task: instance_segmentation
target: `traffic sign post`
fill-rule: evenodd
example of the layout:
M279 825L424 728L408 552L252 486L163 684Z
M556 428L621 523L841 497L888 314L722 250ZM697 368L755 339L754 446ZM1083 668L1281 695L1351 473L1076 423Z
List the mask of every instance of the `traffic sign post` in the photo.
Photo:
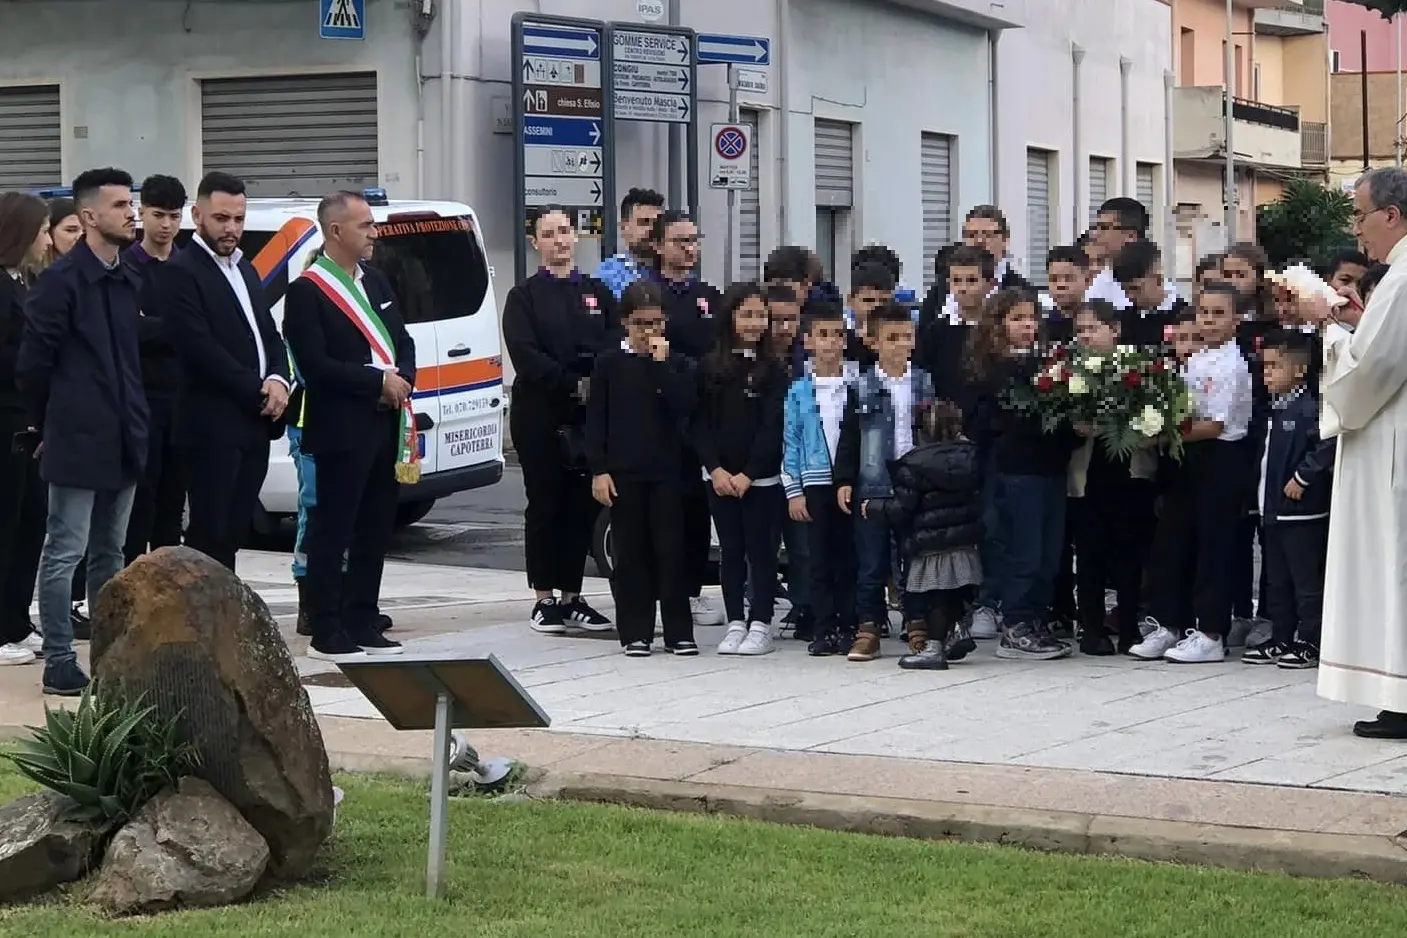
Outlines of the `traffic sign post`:
M626 120L663 124L672 136L675 127L682 126L686 135L685 184L687 206L675 206L696 215L699 204L699 160L697 80L694 30L684 27L611 23L604 30L610 65L610 90L607 96L606 133L613 141L615 120ZM668 182L673 183L679 168L671 162Z
M600 21L520 12L512 17L515 210L524 232L515 240L515 282L522 282L528 271L527 214L532 208L548 205L564 207L580 232L602 237L603 247L614 243L614 142L608 106L613 87L606 25Z

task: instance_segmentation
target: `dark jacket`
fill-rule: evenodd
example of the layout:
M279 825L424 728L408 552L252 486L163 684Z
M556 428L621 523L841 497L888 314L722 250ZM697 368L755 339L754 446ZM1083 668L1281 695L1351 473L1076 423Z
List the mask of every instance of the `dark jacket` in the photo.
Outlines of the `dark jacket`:
M1264 466L1262 517L1264 523L1301 521L1326 518L1330 509L1333 469L1336 451L1336 439L1320 440L1318 430L1318 402L1306 389L1280 407L1272 407L1269 418L1269 431L1258 454L1257 466ZM1285 497L1283 489L1292 478L1305 488L1298 502Z
M737 355L725 365L710 355L699 369L699 392L692 422L692 440L702 466L708 473L720 468L731 474L741 473L753 480L775 477L781 470L783 405L789 382L783 369L775 360L758 362Z
M5 268L0 268L0 414L12 416L26 413L16 380L16 365L24 329L25 318L24 307L28 289L24 281L13 278ZM0 439L0 445L9 446L11 441Z
M377 433L398 432L401 415L380 402L384 373L374 366L371 346L357 324L329 300L318 285L305 276L290 282L285 298L283 325L289 348L298 369L306 416L301 439L302 450L311 455L352 451L366 445ZM396 370L413 386L416 375L415 345L407 331L389 282L377 269L363 265L361 281L371 305L392 339Z
M899 419L886 383L877 368L860 374L848 389L834 461L833 476L836 486L852 486L856 498L886 497L893 492L888 468L894 451L896 427ZM923 413L934 401L932 379L921 369L913 366L910 371L912 387L912 404L908 416L914 440L919 438Z
M560 279L542 270L508 292L503 309L502 328L505 348L514 367L513 406L533 408L555 427L574 422L577 403L574 397L580 379L591 376L597 354L616 346L620 339L616 301L609 288L594 278L577 273Z
M588 465L592 474L610 473L617 480L679 483L689 422L696 397L696 378L693 364L684 356L672 355L663 363L619 348L598 357L592 377L592 390L587 403L585 446ZM697 469L692 478L697 483Z
M141 381L138 332L140 282L135 272L122 262L110 269L81 240L69 254L59 259L41 274L25 300L26 321L16 367L19 386L44 443L40 466L44 481L54 485L107 492L117 491L135 483L145 469L149 412Z
M666 337L674 353L680 354L697 363L717 344L718 328L714 317L719 308L721 295L714 287L693 277L681 282L664 280L654 275L664 294L664 311L666 318Z
M171 342L158 280L164 262L148 255L139 242L124 251L122 257L137 273L141 283L139 296L141 313L138 323L143 385L148 397L173 398L178 394L180 385L180 361Z
M165 264L159 278L158 300L168 321L169 337L181 364L181 384L176 437L187 448L259 446L282 435L283 425L262 415L264 382L275 375L292 386L286 348L274 323L260 279L246 259L237 265L248 291L265 357L265 370L261 375L255 338L239 300L210 251L193 242Z
M1169 344L1168 331L1176 322L1177 318L1186 307L1185 302L1179 299L1167 309L1140 310L1131 305L1120 311L1120 343L1148 348L1160 347Z
M933 329L935 325L948 322L944 312L949 293L948 272L946 265L941 266L935 265L936 278L926 294L920 308L916 338L915 361L935 375L936 381L940 363L935 358L935 351L929 344L937 339ZM998 289L1016 288L1030 291L1034 289L1031 283L1008 264L1001 281L996 285Z
M905 556L911 558L924 554L977 546L983 537L981 492L982 482L977 447L972 443L964 440L920 445L889 465L895 494L891 497L870 500L866 508L868 516L876 513L903 532Z
M1083 442L1068 424L1063 423L1053 431L1046 432L1039 417L1003 405L999 391L993 408L989 402L986 414L989 420L990 448L993 471L1000 475L1035 476L1058 476L1066 473L1072 452ZM994 375L997 386L1003 389L1023 383L1029 384L1039 367L1039 360L1033 357L1001 361Z

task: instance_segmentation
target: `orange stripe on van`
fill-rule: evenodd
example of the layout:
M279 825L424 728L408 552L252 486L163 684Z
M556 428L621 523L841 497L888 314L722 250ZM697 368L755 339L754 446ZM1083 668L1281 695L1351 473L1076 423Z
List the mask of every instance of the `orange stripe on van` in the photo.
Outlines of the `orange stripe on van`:
M267 243L260 249L251 262L261 281L266 284L274 273L281 267L287 264L293 254L304 242L316 226L314 221L299 216L286 221Z
M503 381L502 357L492 357L417 368L415 387L416 392L443 391L471 388Z

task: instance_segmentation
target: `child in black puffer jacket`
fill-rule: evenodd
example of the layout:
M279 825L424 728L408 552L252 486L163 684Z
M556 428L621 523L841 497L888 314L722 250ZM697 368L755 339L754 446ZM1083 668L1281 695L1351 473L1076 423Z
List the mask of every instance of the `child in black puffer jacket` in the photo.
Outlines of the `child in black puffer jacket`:
M894 497L867 500L860 506L863 516L876 511L903 533L903 549L908 560L907 592L921 596L926 610L925 629L908 626L909 654L899 660L901 669L946 670L949 660L958 660L976 649L961 623L967 606L982 577L978 548L983 536L980 463L977 446L962 435L962 413L951 404L939 400L917 420L920 445L889 465Z

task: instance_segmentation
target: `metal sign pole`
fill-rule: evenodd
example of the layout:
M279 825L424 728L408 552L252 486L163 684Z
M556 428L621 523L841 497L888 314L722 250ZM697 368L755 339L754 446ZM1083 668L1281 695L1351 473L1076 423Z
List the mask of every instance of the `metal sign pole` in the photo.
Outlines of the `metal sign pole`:
M432 766L426 896L433 901L442 896L447 835L447 816L449 777L449 754L451 726L451 699L448 691L440 690L436 695L435 723L433 739L434 751Z
M736 189L728 188L726 195L727 207L725 251L725 284L730 285L735 281L737 267L736 254ZM737 124L739 120L738 93L738 71L735 65L727 64L727 82L729 91L728 118L731 123Z

